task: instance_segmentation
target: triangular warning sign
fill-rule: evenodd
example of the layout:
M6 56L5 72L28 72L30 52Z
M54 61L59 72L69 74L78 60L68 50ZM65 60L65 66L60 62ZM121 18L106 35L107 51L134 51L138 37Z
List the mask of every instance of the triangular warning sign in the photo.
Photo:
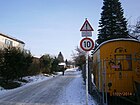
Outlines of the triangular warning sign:
M94 31L87 19L86 19L83 25L80 30L81 31Z

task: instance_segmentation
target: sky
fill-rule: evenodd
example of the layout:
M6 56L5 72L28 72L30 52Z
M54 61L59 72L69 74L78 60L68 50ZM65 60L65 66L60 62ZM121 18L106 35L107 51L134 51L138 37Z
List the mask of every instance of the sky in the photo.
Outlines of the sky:
M82 26L85 20L86 17L94 30L92 34L93 34L91 38L95 41L97 37L98 31L99 21L101 16L100 13L102 12L103 0L0 0L0 33L2 33L16 38L24 42L25 42L25 49L26 49L30 50L33 56L37 56L39 57L43 55L44 54L49 54L53 56L57 56L61 50L64 57L64 59L66 59L70 60L71 58L72 52L75 52L76 47L79 46L80 41L83 37L81 35L80 29ZM137 19L140 15L139 12L140 8L139 3L140 5L140 0L119 0L122 4L122 8L124 9L124 16L128 21L129 24L135 24Z

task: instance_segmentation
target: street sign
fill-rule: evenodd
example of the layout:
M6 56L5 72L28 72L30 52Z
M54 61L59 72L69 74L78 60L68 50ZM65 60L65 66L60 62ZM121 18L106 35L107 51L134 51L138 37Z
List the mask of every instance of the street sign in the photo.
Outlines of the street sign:
M80 30L81 31L94 31L87 19L86 19L83 25Z
M91 37L92 35L92 31L94 31L87 19L86 19L83 25L80 30L82 33L82 37Z
M85 51L89 51L93 49L94 45L94 43L92 39L90 38L83 38L80 42L80 47Z
M82 37L88 37L86 36L91 37L92 36L92 32L90 31L82 31Z
M88 38L89 37L93 36L92 35L92 31L94 31L90 24L89 23L87 19L86 19L83 25L80 30L82 33L82 37L86 37L84 38L80 41L80 46L85 52L86 50L86 105L88 105L88 73L89 75L88 70L88 51L92 50L94 46L94 43L92 39Z

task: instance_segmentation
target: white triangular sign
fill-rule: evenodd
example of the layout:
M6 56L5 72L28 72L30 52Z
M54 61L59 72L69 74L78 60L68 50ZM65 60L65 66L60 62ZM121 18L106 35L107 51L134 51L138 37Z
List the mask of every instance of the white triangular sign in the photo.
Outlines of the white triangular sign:
M81 31L94 31L87 19L86 19L83 25L80 30Z

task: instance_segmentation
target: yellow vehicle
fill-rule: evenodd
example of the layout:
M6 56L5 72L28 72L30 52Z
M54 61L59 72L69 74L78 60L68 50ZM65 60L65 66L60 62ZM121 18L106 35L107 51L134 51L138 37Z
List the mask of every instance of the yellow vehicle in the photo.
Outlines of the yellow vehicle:
M113 39L115 40L110 40L103 43L94 50L93 55L93 67L94 81L96 86L100 93L101 92L105 92L109 94L111 96L128 96L135 95L138 91L136 84L140 84L140 42L136 40L130 39Z

